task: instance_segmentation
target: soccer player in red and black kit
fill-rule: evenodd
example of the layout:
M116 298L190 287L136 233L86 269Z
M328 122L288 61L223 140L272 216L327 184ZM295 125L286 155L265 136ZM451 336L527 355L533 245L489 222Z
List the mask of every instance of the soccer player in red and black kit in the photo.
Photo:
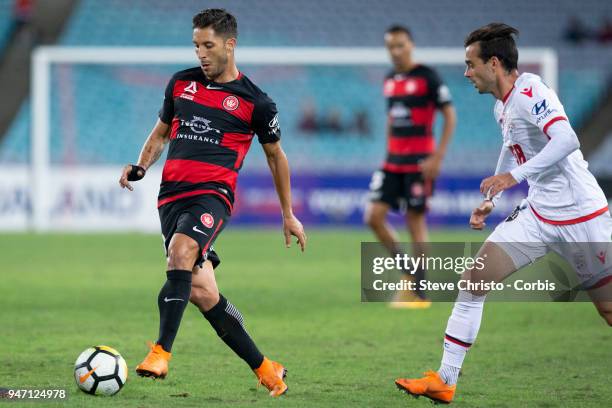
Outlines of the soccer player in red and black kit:
M301 223L292 213L289 168L287 159L280 145L280 133L276 104L236 68L234 57L237 34L237 23L235 17L221 9L207 9L193 16L193 43L200 66L178 72L172 77L166 89L164 101L156 124L144 145L137 164L125 166L120 181L121 186L133 190L129 182L141 179L149 167L159 158L169 140L169 149L163 171L158 201L158 208L167 256L167 280L158 295L160 320L159 337L144 360L136 369L139 375L163 379L167 375L172 346L188 301L196 306L226 344L247 363L272 396L282 395L287 389L284 379L286 371L282 365L263 356L245 329L242 314L218 291L213 270L221 261L211 246L229 220L232 210L237 176L255 133L262 145L272 174L281 205L286 247L290 246L291 235L296 236L303 252L307 239Z
M370 201L365 213L365 221L392 255L401 254L402 250L397 241L397 235L387 220L388 210L405 211L406 224L412 239L414 256L426 253L427 229L425 217L428 197L432 194L433 183L438 174L456 123L456 116L448 89L434 70L413 60L412 55L414 45L410 31L405 26L393 25L385 32L385 40L394 68L386 77L384 85L384 94L387 100L388 119L387 156L382 169L374 173L370 185ZM421 291L411 292L398 292L391 306L402 308L424 308L430 306L430 301L425 298ZM444 124L439 146L436 148L432 130L436 110L440 110L443 116ZM413 271L416 284L424 278L424 270ZM414 278L406 270L408 280Z

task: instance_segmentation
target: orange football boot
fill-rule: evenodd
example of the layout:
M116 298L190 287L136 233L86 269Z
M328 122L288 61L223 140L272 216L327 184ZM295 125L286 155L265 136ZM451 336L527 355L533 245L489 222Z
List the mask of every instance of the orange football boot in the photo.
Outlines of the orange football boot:
M389 307L393 309L426 309L430 307L432 303L430 299L423 298L416 294L416 292L408 290L401 290L396 292L393 299L389 304Z
M395 383L398 388L415 397L424 396L437 403L449 404L452 400L456 389L456 385L449 385L444 382L437 372L433 371L428 371L424 373L425 377L417 379L402 379L402 378L395 380Z
M288 387L283 380L286 376L287 370L279 363L268 359L265 356L263 361L259 368L253 370L259 380L259 384L262 384L270 391L269 396L276 397L283 395L288 389Z
M167 352L158 344L149 343L150 351L141 364L136 367L136 371L139 376L164 379L168 372L168 363L171 358L171 353Z

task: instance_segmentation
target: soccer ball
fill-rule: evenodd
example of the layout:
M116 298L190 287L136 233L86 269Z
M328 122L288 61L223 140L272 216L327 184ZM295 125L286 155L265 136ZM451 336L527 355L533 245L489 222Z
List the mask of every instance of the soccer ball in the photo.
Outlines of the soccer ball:
M94 395L114 395L123 387L127 379L127 366L125 361L118 351L108 346L95 346L87 349L80 354L75 363L74 375L77 386L84 392Z

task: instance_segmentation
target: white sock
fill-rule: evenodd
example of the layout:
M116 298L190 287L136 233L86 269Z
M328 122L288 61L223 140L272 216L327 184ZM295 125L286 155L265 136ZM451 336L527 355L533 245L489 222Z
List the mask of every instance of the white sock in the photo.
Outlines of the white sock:
M447 324L447 328L445 334L441 366L438 372L441 377L447 384L452 385L456 384L463 361L468 350L476 338L480 325L482 316L484 301L486 296L476 296L464 291L460 291Z

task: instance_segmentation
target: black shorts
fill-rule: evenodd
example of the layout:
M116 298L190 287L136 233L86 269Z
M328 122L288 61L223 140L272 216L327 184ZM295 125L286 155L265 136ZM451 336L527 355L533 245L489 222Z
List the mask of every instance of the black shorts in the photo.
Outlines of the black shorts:
M389 205L393 209L397 211L404 211L407 209L414 211L423 213L427 211L428 199L432 195L433 187L433 182L424 180L421 173L394 173L381 170L377 170L372 176L369 188L370 190L369 195L370 201L377 202L383 202Z
M229 210L223 201L214 195L207 194L177 200L163 205L158 209L163 237L167 257L170 241L175 233L182 233L194 239L199 244L200 256L195 263L201 267L206 260L210 260L215 268L220 264L220 259L213 248L213 243L228 222L230 217Z

